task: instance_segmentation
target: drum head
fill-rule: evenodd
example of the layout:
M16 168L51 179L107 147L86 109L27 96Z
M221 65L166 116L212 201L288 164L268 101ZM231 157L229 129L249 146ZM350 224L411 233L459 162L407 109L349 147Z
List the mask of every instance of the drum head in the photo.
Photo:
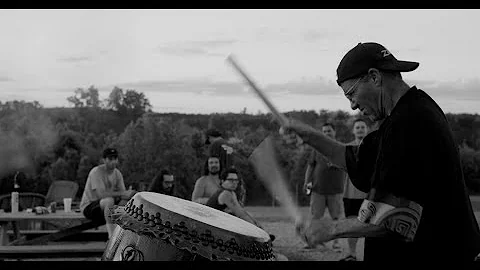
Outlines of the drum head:
M244 220L219 210L197 203L179 198L161 194L149 192L142 192L140 195L147 201L169 211L174 212L185 217L204 223L213 227L256 238L260 240L268 241L269 237L268 233L256 226Z
M268 233L254 225L237 217L201 204L167 195L149 192L139 192L123 207L117 207L111 215L112 222L117 224L121 227L152 238L164 240L178 248L186 250L194 254L198 254L205 258L213 260L275 260L272 248L272 243Z

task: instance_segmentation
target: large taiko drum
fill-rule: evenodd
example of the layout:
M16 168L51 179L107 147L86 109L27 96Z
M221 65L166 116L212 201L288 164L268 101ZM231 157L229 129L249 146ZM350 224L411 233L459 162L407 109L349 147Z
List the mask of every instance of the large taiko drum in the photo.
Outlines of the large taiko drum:
M268 233L250 223L231 215L197 203L166 195L149 192L139 192L126 203L125 207L116 207L111 214L111 221L117 225L101 259L108 261L146 261L161 260L165 261L202 260L264 261L275 260L275 255L272 249L272 243Z

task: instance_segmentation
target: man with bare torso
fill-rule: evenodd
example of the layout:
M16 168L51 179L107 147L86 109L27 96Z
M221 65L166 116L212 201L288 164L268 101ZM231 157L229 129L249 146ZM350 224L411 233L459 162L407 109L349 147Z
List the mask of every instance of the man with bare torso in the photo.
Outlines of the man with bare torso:
M210 156L207 161L207 170L203 176L196 181L192 195L192 201L205 205L210 197L221 187L221 182L219 177L220 167L220 159L215 156Z

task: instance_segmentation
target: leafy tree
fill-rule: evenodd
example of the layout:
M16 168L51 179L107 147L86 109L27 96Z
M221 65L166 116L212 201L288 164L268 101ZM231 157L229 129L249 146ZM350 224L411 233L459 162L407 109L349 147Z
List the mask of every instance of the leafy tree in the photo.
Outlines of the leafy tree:
M79 189L77 193L77 196L81 196L83 193L88 175L91 169L96 165L89 156L85 155L83 155L80 159L77 170L76 175L77 176L76 181L79 185Z
M115 86L109 95L108 99L106 100L107 108L115 111L119 111L124 108L126 108L123 106L124 96L123 89L119 88L120 87Z
M99 108L101 104L99 97L98 89L96 89L93 85L86 89L86 90L82 88L77 88L74 95L67 98L68 102L73 104L75 108L84 107Z
M99 101L98 90L92 86L85 90L80 87L69 100L75 108L45 108L37 102L13 101L0 102L0 153L4 158L0 165L0 188L8 187L13 173L18 170L25 173L28 188L35 192L46 193L52 180L63 178L76 181L80 184L79 197L82 192L90 169L99 163L103 149L111 145L120 151L120 167L127 185L150 181L159 170L166 167L173 172L178 182L177 189L185 199L189 199L195 182L202 174L206 153L204 133L209 126L219 129L235 150L235 164L239 170L247 190L246 205L271 205L271 196L256 176L248 157L267 135L274 135L279 153L281 166L287 175L290 189L300 204L308 204L308 199L302 191L308 148L298 149L286 147L278 137L278 125L270 113L247 114L245 109L239 113L209 114L153 113L149 101L143 93L114 87L108 98L103 103ZM459 148L467 188L473 192L480 192L480 116L476 114L446 114ZM325 122L332 122L336 127L338 141L348 142L354 139L351 130L354 119L361 115L340 111L330 111L321 109L317 112L312 110L290 111L286 115L318 127Z
M51 166L51 176L53 181L58 180L69 180L69 176L72 175L72 170L74 169L69 166L69 165L62 157L58 158L56 162L54 162Z
M472 148L468 147L468 145L464 144L459 147L459 151L462 164L462 168L466 185L471 190L475 192L480 192L480 151L476 151Z

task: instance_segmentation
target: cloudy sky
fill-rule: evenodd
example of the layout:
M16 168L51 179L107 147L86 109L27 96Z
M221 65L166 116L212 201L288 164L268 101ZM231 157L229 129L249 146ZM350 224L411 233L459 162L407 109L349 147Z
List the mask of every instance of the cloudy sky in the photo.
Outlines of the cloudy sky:
M421 62L416 72L404 73L405 80L430 94L446 112L480 113L479 34L480 10L0 10L0 30L2 37L0 44L0 100L36 100L46 107L66 107L71 105L65 100L79 87L88 88L91 84L100 89L100 99L106 98L114 86L144 92L156 112L207 113L220 112L239 112L246 107L248 113L265 112L266 108L245 85L242 80L224 60L231 52L246 70L268 94L281 111L300 110L340 109L350 111L348 102L335 82L337 65L344 54L359 42L375 41L384 45L399 59Z

